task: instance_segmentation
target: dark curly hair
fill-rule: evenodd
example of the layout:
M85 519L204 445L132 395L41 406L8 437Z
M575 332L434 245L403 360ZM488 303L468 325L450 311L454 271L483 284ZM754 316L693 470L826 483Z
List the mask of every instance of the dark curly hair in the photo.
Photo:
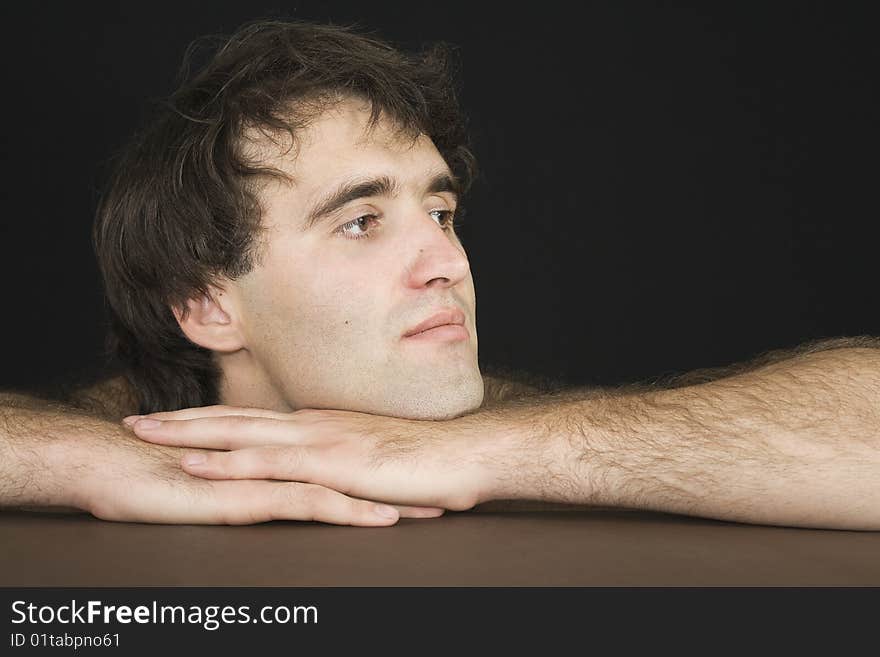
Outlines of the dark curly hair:
M260 261L256 238L261 228L261 207L256 189L261 179L282 174L248 158L243 147L244 132L255 129L267 135L289 134L291 146L308 120L342 98L356 96L366 100L371 108L370 126L386 114L404 134L429 136L466 192L475 174L475 160L468 146L464 119L459 109L452 77L452 49L441 43L414 54L406 54L355 28L297 22L262 21L246 25L226 40L216 41L207 64L194 74L188 73L190 59L204 41L197 41L188 51L179 88L159 106L157 114L120 154L94 223L94 244L105 287L110 319L107 346L113 369L123 373L137 397L141 414L218 403L220 370L210 351L187 340L171 309L187 310L186 300L206 294L220 276L231 280L250 271Z

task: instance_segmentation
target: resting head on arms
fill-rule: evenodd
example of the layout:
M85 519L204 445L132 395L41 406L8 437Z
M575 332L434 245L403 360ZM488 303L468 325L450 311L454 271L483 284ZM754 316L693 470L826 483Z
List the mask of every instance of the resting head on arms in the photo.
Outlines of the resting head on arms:
M478 366L474 288L467 257L453 226L475 170L440 50L412 57L347 29L294 23L261 23L244 27L220 48L201 71L187 79L121 158L95 224L96 247L111 309L113 348L143 418L127 418L131 428L16 398L0 402L0 504L65 505L118 521L247 523L279 518L368 525L393 524L400 515L427 517L492 500L510 499L633 507L748 522L846 528L878 529L876 421L880 361L873 336L807 347L683 387L599 391L572 389L474 412L489 395ZM410 338L434 322L446 325Z
M31 508L78 508L110 520L247 523L279 518L365 525L393 524L399 516L434 517L443 509L398 505L394 511L322 486L294 481L205 481L180 469L181 449L146 443L117 421L126 415L224 404L284 412L305 409L338 409L414 420L455 418L508 391L480 374L474 286L466 254L454 226L476 171L442 45L411 55L349 28L305 23L264 21L246 25L214 47L202 67L186 68L181 84L117 158L97 213L93 238L108 301L113 368L123 375L71 395L67 408L16 394L0 398L0 419L15 432L0 432L4 486L0 486L0 505ZM415 338L407 335L426 323L447 325Z

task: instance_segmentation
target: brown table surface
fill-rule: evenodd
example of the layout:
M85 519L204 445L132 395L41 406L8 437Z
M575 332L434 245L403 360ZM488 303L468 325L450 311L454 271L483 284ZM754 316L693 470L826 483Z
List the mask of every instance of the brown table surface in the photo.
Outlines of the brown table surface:
M104 522L82 514L0 512L0 586L631 586L880 586L880 533L757 526L630 510L586 508L524 508L517 510L449 513L438 519L402 519L396 526L383 528L344 527L317 523L277 522L248 526L175 526Z

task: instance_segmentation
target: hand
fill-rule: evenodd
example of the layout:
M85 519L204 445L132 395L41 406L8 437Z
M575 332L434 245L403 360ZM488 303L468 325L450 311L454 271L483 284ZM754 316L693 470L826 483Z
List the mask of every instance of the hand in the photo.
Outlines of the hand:
M442 515L443 509L402 506L392 508L362 499L355 499L319 485L303 483L264 481L211 481L191 476L179 468L182 449L147 444L134 438L127 430L95 419L72 439L61 443L53 451L47 466L69 481L66 487L71 493L67 502L104 520L160 523L215 524L247 524L279 519L314 521L345 525L374 526L393 525L400 517L427 518Z
M468 509L478 503L490 477L485 440L474 439L453 420L440 422L408 420L346 411L306 409L290 413L224 406L212 406L126 418L126 422L141 439L157 444L204 449L186 453L181 463L187 473L210 480L281 480L319 484L347 494L388 502L460 510Z

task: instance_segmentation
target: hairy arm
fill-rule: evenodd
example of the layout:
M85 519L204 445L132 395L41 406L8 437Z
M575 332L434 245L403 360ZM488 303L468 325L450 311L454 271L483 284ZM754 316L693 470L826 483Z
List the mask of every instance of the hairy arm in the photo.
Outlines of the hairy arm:
M124 377L118 376L73 391L62 402L14 392L0 392L0 507L34 510L59 511L80 511L88 505L77 491L77 483L87 469L87 457L99 458L100 454L79 454L90 447L97 450L101 444L125 443L130 437L118 426L121 418L137 411L137 399Z
M73 459L63 459L62 454L69 451L72 443L86 445L98 436L109 440L126 438L117 421L130 408L116 395L108 395L96 389L80 395L81 405L67 404L13 392L0 392L0 507L64 511L80 510L82 502L75 493L75 482L81 474L83 464ZM122 414L112 417L109 409L114 406Z
M639 508L753 523L880 530L880 350L874 337L819 342L790 352L772 352L753 362L716 372L704 371L667 381L668 387L642 386L599 392L574 390L522 400L461 420L494 428L500 448L487 450L488 461L501 459L504 466L491 468L490 483L479 494L478 499L518 498Z
M110 520L167 523L247 524L275 519L314 520L337 524L378 526L394 524L399 517L437 517L443 509L403 506L392 508L371 501L352 498L319 485L293 482L207 482L180 470L181 449L139 441L119 420L138 407L123 380L113 379L75 393L66 404L15 393L0 393L0 508L45 511L87 511L100 518Z
M126 489L126 478L132 478L146 486L153 480L157 489L174 485L181 491L204 489L205 483L179 471L179 450L146 444L136 439L119 421L124 417L138 412L138 399L124 377L119 376L73 390L63 401L50 400L13 392L0 392L0 508L48 511L91 511L100 517L119 519L144 519L144 510L112 509L100 499L103 491L112 499L114 487ZM485 377L485 407L540 392L542 381L508 371L496 371L494 375ZM175 522L174 507L179 501L169 498L158 499L149 517L162 521ZM225 510L214 505L213 515L194 520L223 522L237 517L233 506ZM402 509L407 516L430 515L426 510ZM101 479L98 486L86 487L87 481Z

